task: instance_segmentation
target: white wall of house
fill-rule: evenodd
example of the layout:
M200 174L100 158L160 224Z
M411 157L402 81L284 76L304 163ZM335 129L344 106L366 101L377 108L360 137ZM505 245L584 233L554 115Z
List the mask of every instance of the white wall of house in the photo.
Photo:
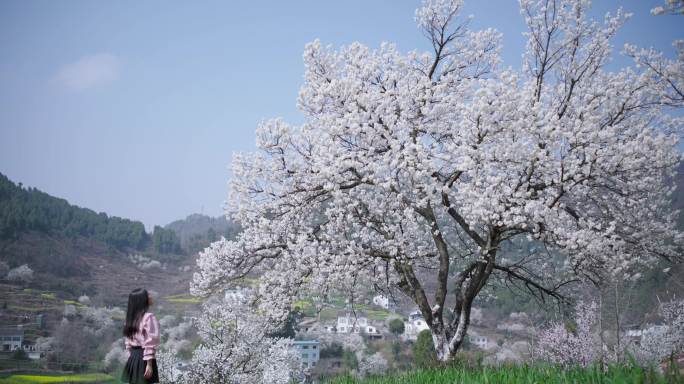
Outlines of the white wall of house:
M389 299L387 296L381 295L375 295L372 300L373 304L381 307L385 309L389 309Z
M0 336L0 349L3 351L12 351L21 348L23 340L23 335L17 334L15 335L6 335Z
M417 339L417 335L424 330L430 330L427 324L423 318L413 314L409 316L411 320L404 322L405 331L404 332L404 339L415 341Z

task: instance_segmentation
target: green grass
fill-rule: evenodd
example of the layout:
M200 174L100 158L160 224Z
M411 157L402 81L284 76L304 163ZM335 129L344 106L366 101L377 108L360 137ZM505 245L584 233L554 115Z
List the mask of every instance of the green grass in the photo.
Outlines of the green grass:
M185 303L198 304L203 302L204 300L203 298L190 295L191 294L181 294L177 295L167 296L163 298L165 301L175 303Z
M77 301L73 300L63 300L63 303L66 305L70 305L68 304L74 305L78 307L80 307L84 306L83 304Z
M0 384L38 384L61 383L112 383L116 381L112 376L100 373L92 373L88 374L75 374L61 375L39 374L16 374L4 378L0 378Z
M8 309L16 311L31 312L40 312L48 310L53 308L41 306L36 307L32 307L18 306L10 305L9 304Z
M339 312L337 309L333 308L323 308L320 313L320 319L321 321L325 321L336 320Z
M316 316L316 309L312 299L303 299L295 301L291 304L292 307L301 311L304 315L308 317L312 317Z
M379 321L383 321L389 317L390 315L394 315L394 313L384 310L375 308L369 305L363 304L354 304L355 311L362 312L365 314L368 319Z
M471 384L526 384L530 383L545 384L659 384L684 383L683 377L666 377L659 374L653 369L645 369L633 366L616 366L610 367L603 371L597 367L584 369L580 368L564 369L557 367L539 365L541 366L509 366L486 368L438 368L421 370L400 374L362 379L355 379L349 376L336 378L323 383L330 384Z

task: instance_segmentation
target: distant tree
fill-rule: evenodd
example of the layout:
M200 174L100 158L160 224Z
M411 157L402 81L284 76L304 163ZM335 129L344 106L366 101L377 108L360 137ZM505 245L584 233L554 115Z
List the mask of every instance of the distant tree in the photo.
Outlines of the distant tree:
M0 279L5 278L10 269L8 264L4 262L0 261Z
M251 304L252 296L237 300L232 299L225 305L219 305L220 301L210 300L204 303L202 312L196 322L197 332L202 338L202 343L193 352L188 370L182 372L172 382L180 384L230 383L253 384L285 384L299 381L301 365L298 354L292 347L290 340L265 336L273 332L277 323L274 319L254 312Z
M684 0L665 0L665 6L659 6L652 9L651 13L655 15L661 15L665 14L676 15L680 15L684 14Z
M34 272L26 263L16 268L10 270L7 274L7 280L18 282L22 282L26 283L32 281Z
M537 342L532 353L538 358L556 364L567 366L580 366L585 367L600 361L604 362L614 354L605 354L603 348L597 328L600 314L596 303L589 303L579 302L575 308L574 323L568 324L564 322L555 322L539 333Z
M342 358L343 364L347 369L354 370L358 369L358 364L359 366L358 360L355 353L352 351L348 349L344 349L342 354Z
M123 365L127 359L127 353L124 349L124 342L123 338L113 342L110 349L105 356L103 360L104 367L106 372L111 372Z
M670 357L675 356L684 352L684 300L674 301L660 304L658 311L659 316L664 321L660 326L649 327L644 331L639 345L630 346L631 352L638 360L641 363L646 366L657 364Z
M289 313L286 319L278 330L269 335L270 337L277 338L287 338L294 339L296 335L296 328L298 323L303 316L302 312L296 309Z
M396 336L398 336L404 333L405 327L404 323L401 319L395 318L396 319L392 319L389 323L389 328L390 332L394 334Z
M320 358L342 358L344 350L342 344L335 342L333 342L328 345L324 346L320 351Z
M216 241L218 238L217 232L212 228L209 228L207 231L206 237L207 241L211 243Z
M12 359L19 360L28 360L29 358L27 353L22 349L16 349L16 350L12 352L11 357Z
M418 367L425 368L434 366L438 362L431 333L429 330L423 330L418 334L417 339L413 346L413 358L415 363Z
M92 356L93 351L97 351L102 341L102 337L90 332L85 332L83 325L73 321L63 321L55 331L52 346L53 350L48 355L48 361L60 363L62 370L84 370L87 366L87 360L83 358L86 356Z
M180 241L176 234L173 230L164 228L160 226L155 226L153 230L152 239L154 248L156 252L164 254L172 253L176 254L180 252Z
M402 344L398 339L391 344L392 353L396 361L398 359L401 353L402 349Z
M359 376L364 377L372 376L377 375L385 375L389 367L387 360L383 356L380 352L376 352L371 355L365 355L360 352L361 358L356 357L359 361L358 368L358 372Z

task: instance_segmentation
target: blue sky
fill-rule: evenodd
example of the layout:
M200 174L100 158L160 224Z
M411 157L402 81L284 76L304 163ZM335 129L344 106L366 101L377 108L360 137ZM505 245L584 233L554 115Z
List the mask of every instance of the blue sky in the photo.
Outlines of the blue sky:
M198 1L55 1L7 0L0 2L0 172L14 180L95 210L143 221L148 226L167 223L197 211L219 216L226 196L231 154L235 151L250 151L255 146L254 129L260 120L279 116L292 123L303 122L296 108L296 99L303 75L302 55L304 44L318 37L323 43L338 46L358 41L375 48L383 41L395 42L401 51L429 48L412 19L419 1ZM648 11L663 2L657 0L603 1L595 1L594 11L598 17L620 6L635 14L615 41L618 47L627 41L672 53L671 41L684 38L684 16L651 16ZM504 64L519 68L524 41L521 35L524 29L515 0L466 1L464 15L474 14L473 28L494 27L504 33ZM616 57L615 66L625 63Z

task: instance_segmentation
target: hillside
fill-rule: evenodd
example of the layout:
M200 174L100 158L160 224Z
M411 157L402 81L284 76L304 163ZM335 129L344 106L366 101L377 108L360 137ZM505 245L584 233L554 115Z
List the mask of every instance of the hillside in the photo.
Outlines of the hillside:
M97 240L120 250L129 249L144 249L149 241L149 237L142 223L113 216L108 216L105 212L97 213L89 209L69 204L66 200L52 196L35 188L24 188L21 183L16 184L0 172L0 239L11 239L29 231L33 231L49 235L59 235L69 238L85 237Z
M222 236L230 239L236 236L240 229L239 225L230 221L222 216L216 217L212 217L200 214L192 214L181 220L178 220L166 225L164 229L170 230L174 231L180 240L181 247L188 253L195 253L206 247L212 242L217 240Z
M14 286L45 291L59 299L72 300L84 294L100 305L123 305L128 292L135 286L144 286L163 295L174 295L187 293L194 257L180 248L178 239L174 231L156 227L152 234L146 233L142 222L111 216L69 204L66 200L53 196L34 188L26 188L10 180L0 173L0 261L8 268L14 268L26 264L35 272L31 283L11 282ZM9 283L4 274L0 280Z

